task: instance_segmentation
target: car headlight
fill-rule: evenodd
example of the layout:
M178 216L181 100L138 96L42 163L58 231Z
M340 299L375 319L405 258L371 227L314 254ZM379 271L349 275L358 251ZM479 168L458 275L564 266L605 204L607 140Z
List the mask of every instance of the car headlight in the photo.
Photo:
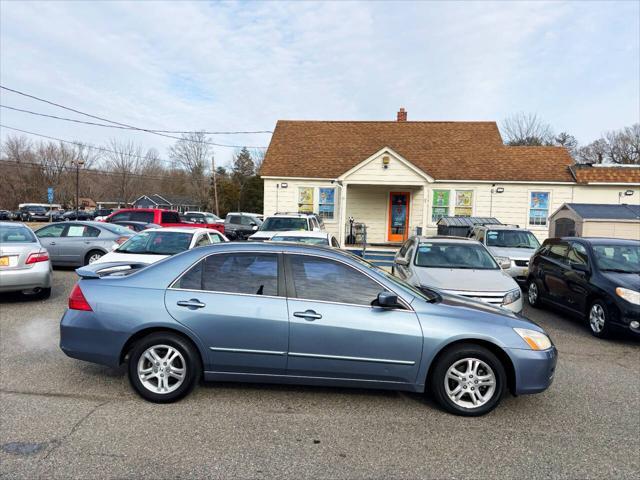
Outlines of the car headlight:
M533 350L544 350L549 349L552 345L552 343L548 336L543 333L534 330L519 328L514 328L514 330L529 346Z
M521 290L518 288L508 292L504 297L503 300L502 305L507 305L513 303L519 299L520 299L521 295Z
M616 294L627 301L631 303L636 305L640 305L640 292L633 290L621 287L616 287Z
M504 264L511 264L511 259L508 257L499 256L495 256L494 258L498 264L502 266Z

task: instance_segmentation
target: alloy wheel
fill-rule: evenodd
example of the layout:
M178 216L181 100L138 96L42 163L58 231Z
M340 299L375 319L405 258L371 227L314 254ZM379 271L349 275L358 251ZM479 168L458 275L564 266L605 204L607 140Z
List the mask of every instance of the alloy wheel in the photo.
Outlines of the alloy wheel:
M173 392L181 386L185 379L186 375L186 363L182 354L174 347L167 345L155 345L146 349L140 357L138 362L137 369L138 378L143 386L148 390L157 394L165 394Z
M88 259L88 264L91 264L95 262L100 259L103 255L104 254L98 253L93 253Z
M496 389L496 378L494 373L490 366L483 361L476 358L465 358L456 361L447 371L444 381L445 391L450 400L459 407L470 409L481 407L491 400L495 393Z
M596 333L601 333L605 327L606 315L603 307L599 304L595 303L591 308L589 316L590 326L592 330Z
M531 282L529 285L528 290L528 300L531 305L533 305L537 302L538 296L538 291L537 286L535 282Z

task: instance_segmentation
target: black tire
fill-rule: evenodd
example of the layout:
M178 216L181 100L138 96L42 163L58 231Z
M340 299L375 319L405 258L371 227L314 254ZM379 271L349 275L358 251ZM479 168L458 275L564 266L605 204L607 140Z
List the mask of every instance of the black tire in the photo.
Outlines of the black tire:
M394 275L395 277L395 268L392 264L391 269L391 275Z
M589 329L594 336L598 338L607 338L611 336L611 318L613 314L610 308L608 308L605 302L601 300L595 300L590 304L589 309L586 314L586 318L589 326ZM601 323L594 318L592 318L595 316L601 317Z
M527 300L530 305L535 308L540 308L541 306L540 289L535 279L530 279L527 283Z
M100 258L105 255L105 253L99 250L91 250L85 255L84 264L85 265L91 264L90 263L90 261L92 257L97 257L94 261Z
M157 332L144 337L135 344L130 353L128 364L128 374L131 385L141 397L148 401L156 403L169 403L177 401L187 395L194 387L201 377L202 371L200 355L190 342L178 335L168 332ZM162 352L161 346L168 346L178 351L182 356L180 363L184 360L185 377L181 384L175 390L165 393L157 393L152 391L143 384L138 375L138 364L146 350L155 346L159 347L158 351Z
M488 413L498 405L503 397L507 386L507 377L504 367L499 359L487 348L474 344L460 344L449 349L441 355L433 369L429 380L430 390L434 398L445 411L462 416L480 416ZM469 406L462 406L454 402L449 396L446 390L445 381L449 369L465 359L473 359L482 362L491 369L495 381L492 392L485 403L481 404L477 407ZM467 371L462 379L465 380L466 388L460 400L464 403L470 402L473 394L470 390L476 388L485 395L489 394L491 386L477 386L478 381ZM491 373L481 365L477 370L482 376ZM457 381L447 380L450 389Z

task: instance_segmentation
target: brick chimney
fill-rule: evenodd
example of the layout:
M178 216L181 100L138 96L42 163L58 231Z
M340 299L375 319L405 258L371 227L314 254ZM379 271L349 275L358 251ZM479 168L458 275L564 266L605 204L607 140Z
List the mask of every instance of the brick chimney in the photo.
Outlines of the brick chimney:
M405 107L401 107L399 111L397 113L397 121L400 122L406 122L407 120L407 113L404 108Z

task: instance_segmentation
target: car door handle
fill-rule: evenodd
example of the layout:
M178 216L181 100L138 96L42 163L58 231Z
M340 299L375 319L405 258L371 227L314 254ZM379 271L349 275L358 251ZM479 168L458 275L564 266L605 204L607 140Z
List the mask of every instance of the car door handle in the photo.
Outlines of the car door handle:
M192 309L196 309L203 308L207 305L197 300L199 299L189 299L191 300L186 300L178 301L177 304L179 306L186 307Z
M50 242L49 245L56 245L56 243L54 242Z
M292 314L296 317L300 318L304 318L305 320L312 321L323 318L322 317L322 315L315 312L315 311L311 310L307 310L303 312L295 312Z

